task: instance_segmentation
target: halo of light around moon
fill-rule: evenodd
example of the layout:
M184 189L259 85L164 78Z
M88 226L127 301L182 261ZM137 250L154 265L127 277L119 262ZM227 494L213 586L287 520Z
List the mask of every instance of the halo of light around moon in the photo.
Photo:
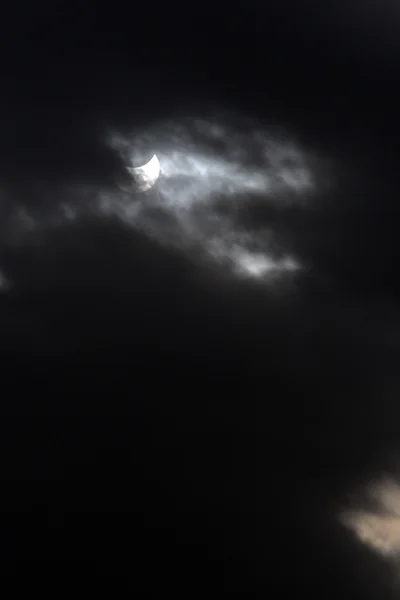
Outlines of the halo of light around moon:
M158 157L154 154L152 158L145 164L139 167L127 167L126 170L132 178L132 183L129 185L121 184L120 182L119 186L124 192L138 193L147 191L153 187L158 179L161 171L160 163Z

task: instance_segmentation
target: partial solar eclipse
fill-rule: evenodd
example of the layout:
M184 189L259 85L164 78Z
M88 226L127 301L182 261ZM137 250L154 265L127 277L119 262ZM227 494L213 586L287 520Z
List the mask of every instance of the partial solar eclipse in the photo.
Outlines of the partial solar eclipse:
M138 193L145 192L151 189L155 184L159 177L161 170L160 162L155 154L146 164L138 167L127 167L126 170L129 174L131 178L131 184L119 183L119 187L125 192Z

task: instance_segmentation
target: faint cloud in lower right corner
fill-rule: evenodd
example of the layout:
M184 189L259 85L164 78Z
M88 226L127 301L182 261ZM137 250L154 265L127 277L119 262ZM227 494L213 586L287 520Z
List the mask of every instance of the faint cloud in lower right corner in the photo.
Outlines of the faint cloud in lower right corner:
M400 559L400 485L393 480L387 479L369 487L366 491L366 499L374 508L368 509L355 507L354 509L346 511L341 515L341 521L348 528L352 530L360 541L385 558Z

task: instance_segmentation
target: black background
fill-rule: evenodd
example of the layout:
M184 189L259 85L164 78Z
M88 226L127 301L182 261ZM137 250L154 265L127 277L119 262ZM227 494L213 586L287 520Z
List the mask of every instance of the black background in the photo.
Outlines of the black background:
M0 261L17 286L1 298L1 567L3 576L39 575L45 579L86 578L100 592L99 578L115 576L121 589L151 594L200 593L353 598L390 597L391 574L387 566L355 543L335 522L345 491L382 469L387 448L396 454L398 431L397 325L399 296L398 261L398 118L399 96L398 73L400 13L393 3L257 1L243 3L155 4L35 3L8 6L2 19L0 117L1 179L31 204L42 201L30 184L33 178L64 182L80 174L104 182L115 158L100 147L97 134L101 122L120 124L232 110L287 129L318 154L337 161L340 166L336 189L321 210L308 212L293 208L278 216L294 252L312 264L312 273L300 280L297 296L274 298L257 285L219 279L219 275L159 246L113 220L85 222L14 250L4 230ZM252 219L272 218L259 211Z

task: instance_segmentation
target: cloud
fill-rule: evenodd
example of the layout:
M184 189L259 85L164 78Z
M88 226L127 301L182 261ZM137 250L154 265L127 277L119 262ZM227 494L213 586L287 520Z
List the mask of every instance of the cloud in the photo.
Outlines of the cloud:
M176 245L178 236L183 247L195 242L201 245L218 261L226 266L231 265L234 273L261 278L271 272L289 271L300 266L292 255L276 257L270 242L275 233L266 228L262 231L243 229L236 216L256 202L278 206L311 202L311 195L317 188L317 179L322 179L322 168L318 169L318 161L287 136L263 129L257 122L245 117L217 115L212 119L185 119L158 123L153 130L128 135L114 132L108 134L109 143L128 164L140 164L154 151L159 156L162 167L162 175L154 191L143 199L137 198L134 204L127 198L117 198L112 193L104 192L101 197L102 209L117 212L129 222L149 231L167 245L169 232L161 218L161 228L157 224L157 211L167 213L174 222L178 235L172 236Z
M360 508L355 508L345 511L341 516L342 523L355 533L359 540L384 557L394 561L398 566L400 558L400 486L395 480L387 479L368 486L364 494L367 501L375 503L375 508L367 510Z
M193 118L160 121L151 128L122 133L109 130L94 136L92 143L95 150L93 160L100 172L103 160L114 151L114 156L102 177L95 176L91 162L74 171L74 167L59 180L47 181L40 175L26 186L26 192L11 184L7 187L14 206L10 219L15 235L24 230L42 229L78 218L86 213L116 215L136 229L142 231L166 245L172 244L187 253L192 248L202 248L226 269L236 274L262 279L273 273L287 273L300 268L299 260L281 244L272 228L244 228L237 217L256 203L278 207L309 203L318 186L317 180L322 178L318 161L281 132L264 130L252 119L236 116L217 115L210 119ZM154 152L158 154L162 167L162 175L154 189L141 196L120 192L115 182L125 165L138 165ZM90 153L90 143L85 143L84 152Z

